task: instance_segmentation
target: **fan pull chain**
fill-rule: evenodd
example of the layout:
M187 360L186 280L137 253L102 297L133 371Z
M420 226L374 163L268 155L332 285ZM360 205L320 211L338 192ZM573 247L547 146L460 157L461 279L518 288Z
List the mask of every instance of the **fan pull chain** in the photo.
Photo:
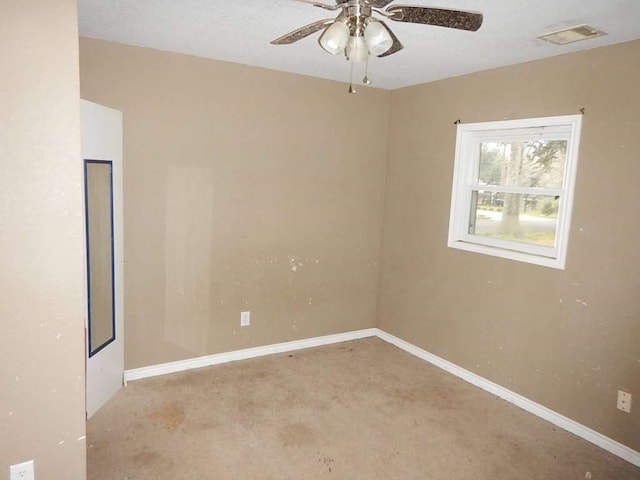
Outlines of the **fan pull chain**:
M368 74L369 74L369 60L370 56L367 56L365 68L365 74L362 81L364 85L371 85L372 82L371 81Z
M350 78L349 93L354 94L358 93L353 83L354 62L350 60Z

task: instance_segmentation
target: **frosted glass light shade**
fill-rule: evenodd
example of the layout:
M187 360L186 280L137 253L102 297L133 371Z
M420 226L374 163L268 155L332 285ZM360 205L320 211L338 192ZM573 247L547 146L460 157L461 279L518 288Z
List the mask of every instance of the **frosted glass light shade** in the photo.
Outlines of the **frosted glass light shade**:
M368 56L368 51L366 43L364 37L360 36L351 36L348 41L345 52L348 60L352 62L362 62L367 60Z
M393 44L393 40L390 34L382 24L376 21L371 21L364 30L364 38L369 51L373 55L378 56L383 54L391 48Z
M340 21L336 21L326 29L320 38L319 42L322 48L329 53L335 55L343 52L349 39L349 29L347 25Z

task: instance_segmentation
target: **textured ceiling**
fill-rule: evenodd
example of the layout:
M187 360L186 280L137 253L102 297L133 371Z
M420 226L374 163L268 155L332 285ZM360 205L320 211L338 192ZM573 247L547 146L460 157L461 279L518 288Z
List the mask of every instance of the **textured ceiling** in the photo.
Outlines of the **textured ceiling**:
M388 21L389 25L405 47L401 52L382 59L374 58L370 63L370 76L375 87L391 89L566 53L628 41L640 38L640 0L433 0L398 0L390 5L419 5L478 11L484 13L484 24L477 33L437 27ZM337 13L289 0L79 0L79 30L83 36L301 74L347 82L349 75L349 64L343 57L328 55L317 43L318 33L291 45L273 46L270 41L301 26L321 19L334 17ZM554 45L537 39L537 35L585 23L607 32L607 36L563 46ZM362 71L357 71L357 79L362 79Z

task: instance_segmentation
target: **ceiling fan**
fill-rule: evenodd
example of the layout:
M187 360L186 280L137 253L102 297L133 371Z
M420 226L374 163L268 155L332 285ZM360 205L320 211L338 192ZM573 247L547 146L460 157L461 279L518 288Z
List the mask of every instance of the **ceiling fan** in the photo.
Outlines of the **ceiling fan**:
M308 3L321 9L340 12L336 18L320 20L302 27L272 41L271 44L278 45L291 44L323 29L318 41L324 50L333 55L344 54L347 60L352 63L367 61L369 56L384 57L394 54L402 49L403 45L384 21L373 18L374 13L393 21L431 25L470 31L477 31L483 23L483 14L475 12L428 7L400 5L385 7L394 0L337 0L335 5L322 3L312 0L294 0L303 3ZM349 91L355 94L355 89L351 83ZM366 73L363 82L370 85Z

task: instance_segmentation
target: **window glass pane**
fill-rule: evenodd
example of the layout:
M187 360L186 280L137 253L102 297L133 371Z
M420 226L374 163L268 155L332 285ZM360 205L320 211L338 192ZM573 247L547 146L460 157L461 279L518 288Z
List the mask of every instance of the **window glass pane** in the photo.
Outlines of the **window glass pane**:
M472 200L472 208L468 233L471 234L541 246L554 247L556 238L559 197L483 191L473 191Z
M532 140L521 142L484 142L480 144L480 156L478 178L478 185L532 187L557 189L562 188L566 159L567 140Z

